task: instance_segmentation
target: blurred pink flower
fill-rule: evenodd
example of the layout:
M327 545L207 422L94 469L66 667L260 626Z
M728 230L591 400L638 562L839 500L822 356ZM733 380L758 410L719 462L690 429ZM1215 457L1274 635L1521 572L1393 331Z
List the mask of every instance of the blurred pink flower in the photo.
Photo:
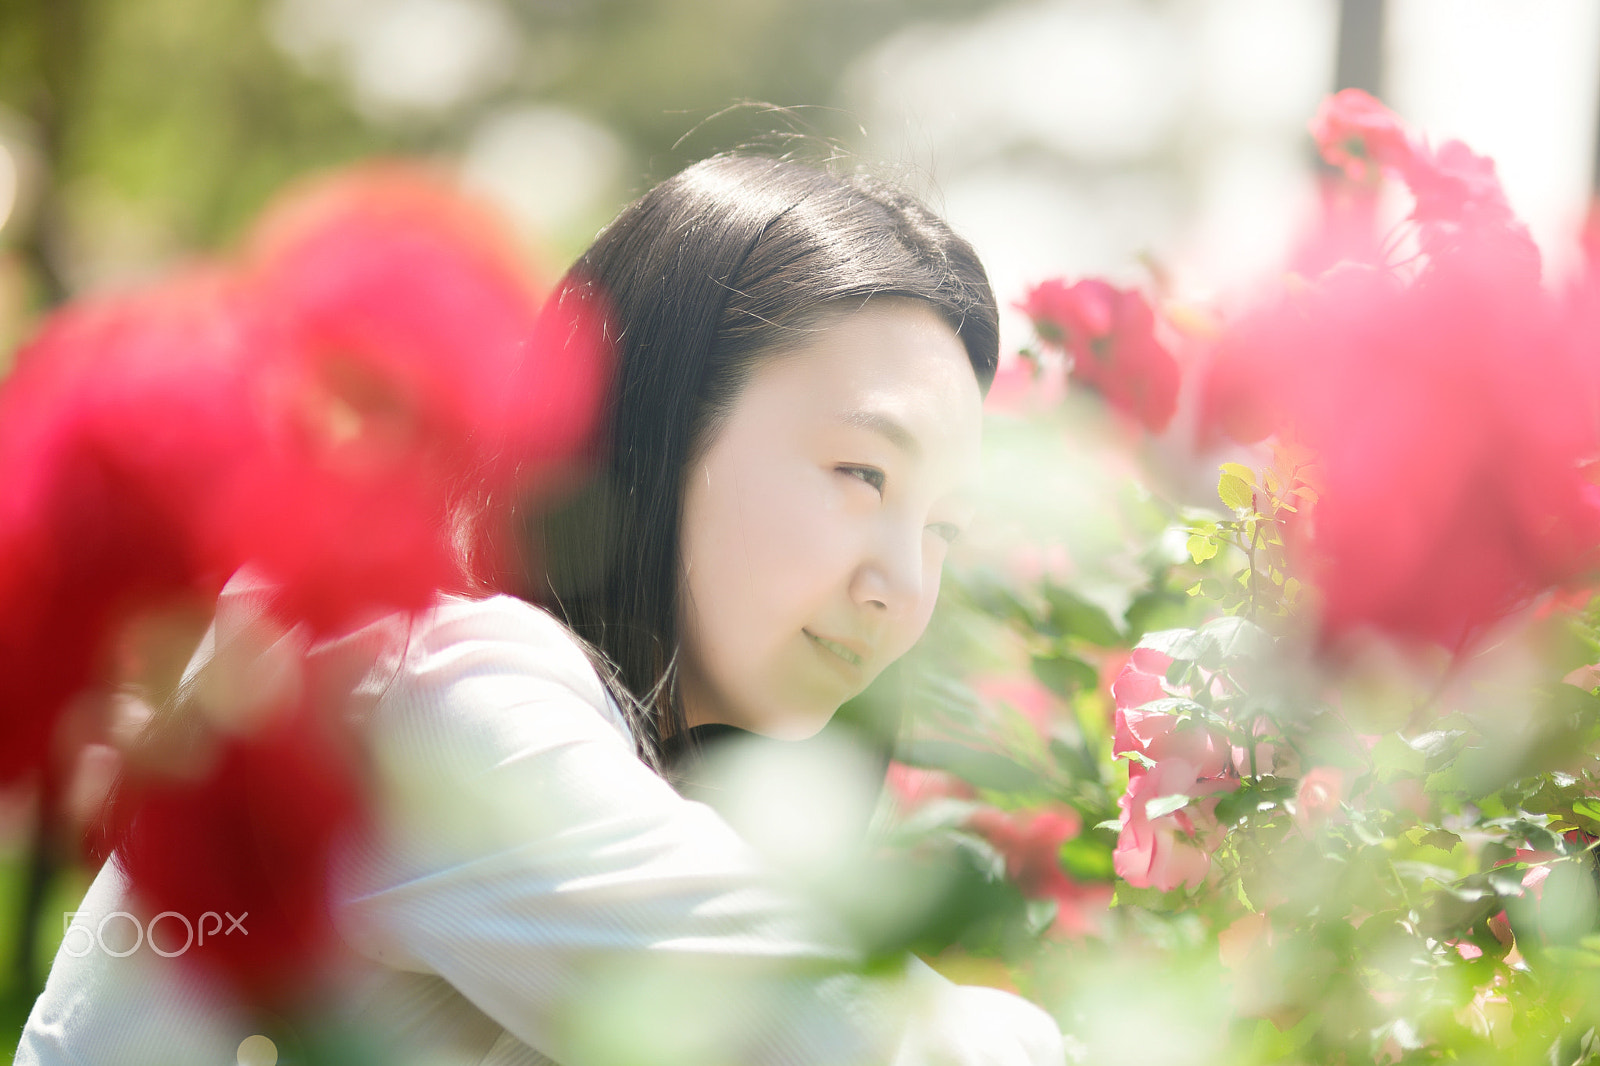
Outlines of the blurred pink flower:
M974 813L967 825L991 843L1006 858L1007 874L1026 898L1056 900L1058 907L1052 930L1061 936L1082 936L1101 931L1113 891L1109 884L1077 882L1061 867L1060 850L1063 844L1079 835L1082 825L1080 816L1070 807L1054 806L1035 810L1007 812L987 807Z
M1254 761L1250 747L1234 744L1230 749L1232 765L1241 776L1249 774L1282 776L1294 773L1297 768L1297 760L1292 749L1284 748L1274 742L1257 740L1253 745ZM1255 719L1251 732L1257 737L1270 733L1274 726L1264 717Z
M987 706L1003 702L1024 716L1042 739L1049 737L1058 703L1057 698L1041 683L1031 677L1012 674L981 675L970 680L972 689Z
M1324 159L1330 164L1341 168L1350 179L1359 182L1375 181L1383 169L1401 171L1411 164L1419 148L1396 115L1372 96L1359 89L1345 89L1324 99L1310 123L1310 131Z
M1033 585L1045 579L1052 580L1059 584L1065 584L1070 581L1075 571L1073 562L1065 546L1058 543L1039 545L1024 543L1016 546L1011 552L1007 561L1007 574L1013 582L1020 585Z
M1302 778L1297 790L1294 823L1301 832L1308 835L1338 814L1340 805L1344 799L1345 780L1343 772L1337 768L1329 766L1316 766L1307 771Z
M916 767L892 760L887 768L886 783L900 811L907 814L937 799L945 798L970 799L975 795L971 784L947 772Z
M1015 353L1002 358L984 403L985 412L1012 415L1033 415L1045 412L1060 404L1066 393L1067 368L1064 360L1058 356L1034 357Z

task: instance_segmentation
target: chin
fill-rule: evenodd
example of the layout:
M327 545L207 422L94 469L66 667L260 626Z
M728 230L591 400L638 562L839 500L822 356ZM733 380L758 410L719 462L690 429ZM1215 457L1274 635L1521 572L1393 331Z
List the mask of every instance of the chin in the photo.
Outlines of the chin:
M798 711L780 717L762 720L753 731L773 739L787 741L798 741L810 739L819 733L832 718L838 708L833 707L822 712L813 711L809 713Z

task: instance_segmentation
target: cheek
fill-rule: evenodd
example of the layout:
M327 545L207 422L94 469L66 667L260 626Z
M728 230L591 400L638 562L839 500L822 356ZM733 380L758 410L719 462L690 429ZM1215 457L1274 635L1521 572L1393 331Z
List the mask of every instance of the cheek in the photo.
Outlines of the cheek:
M773 641L813 619L809 616L844 584L848 560L848 526L835 489L805 466L712 468L711 485L699 485L686 501L684 543L689 589L705 625L715 627L726 643L752 644L764 637Z
M918 605L916 611L908 615L898 632L894 658L904 655L925 633L936 605L942 574L942 551L938 556L929 562L923 585L925 592Z

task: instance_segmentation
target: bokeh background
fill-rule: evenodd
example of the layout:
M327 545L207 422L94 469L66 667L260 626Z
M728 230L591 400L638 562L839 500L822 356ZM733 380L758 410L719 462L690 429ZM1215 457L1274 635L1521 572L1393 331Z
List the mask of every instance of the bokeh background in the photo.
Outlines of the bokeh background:
M331 0L9 0L0 7L0 374L42 310L79 293L138 283L228 242L275 192L300 175L378 154L429 158L500 203L548 277L561 270L626 199L693 159L746 142L853 155L920 189L982 252L1004 302L1044 276L1099 274L1124 283L1159 283L1184 300L1221 300L1278 261L1315 204L1318 174L1305 124L1323 93L1351 85L1372 91L1433 137L1459 137L1497 161L1515 211L1529 222L1556 274L1576 259L1572 234L1591 204L1600 113L1600 5L1590 0ZM0 801L1 1051L7 1053L54 941L19 952L11 924L27 888L28 804ZM53 888L70 907L83 883L58 876ZM1027 340L1024 322L1010 312L1008 346Z
M1593 180L1600 73L1600 7L1584 0L381 0L11 0L0 9L0 351L13 347L36 308L71 294L155 275L186 256L224 243L268 196L298 174L380 152L432 157L503 203L552 271L559 268L629 196L688 161L768 133L813 135L919 185L981 247L1005 296L1046 275L1094 272L1134 281L1155 261L1186 295L1209 297L1275 261L1314 195L1312 156L1303 125L1322 93L1352 84L1375 92L1420 128L1465 140L1498 160L1515 209L1530 222L1557 270L1572 254L1558 239L1585 210ZM726 109L743 100L791 107L781 116L759 107Z

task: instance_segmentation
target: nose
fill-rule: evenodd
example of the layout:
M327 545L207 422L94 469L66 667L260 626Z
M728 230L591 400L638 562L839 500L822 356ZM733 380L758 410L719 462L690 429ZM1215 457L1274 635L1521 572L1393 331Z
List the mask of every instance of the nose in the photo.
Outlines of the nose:
M865 554L852 579L851 596L857 603L894 618L917 616L928 588L921 526L911 528L906 524L896 523L884 529Z

